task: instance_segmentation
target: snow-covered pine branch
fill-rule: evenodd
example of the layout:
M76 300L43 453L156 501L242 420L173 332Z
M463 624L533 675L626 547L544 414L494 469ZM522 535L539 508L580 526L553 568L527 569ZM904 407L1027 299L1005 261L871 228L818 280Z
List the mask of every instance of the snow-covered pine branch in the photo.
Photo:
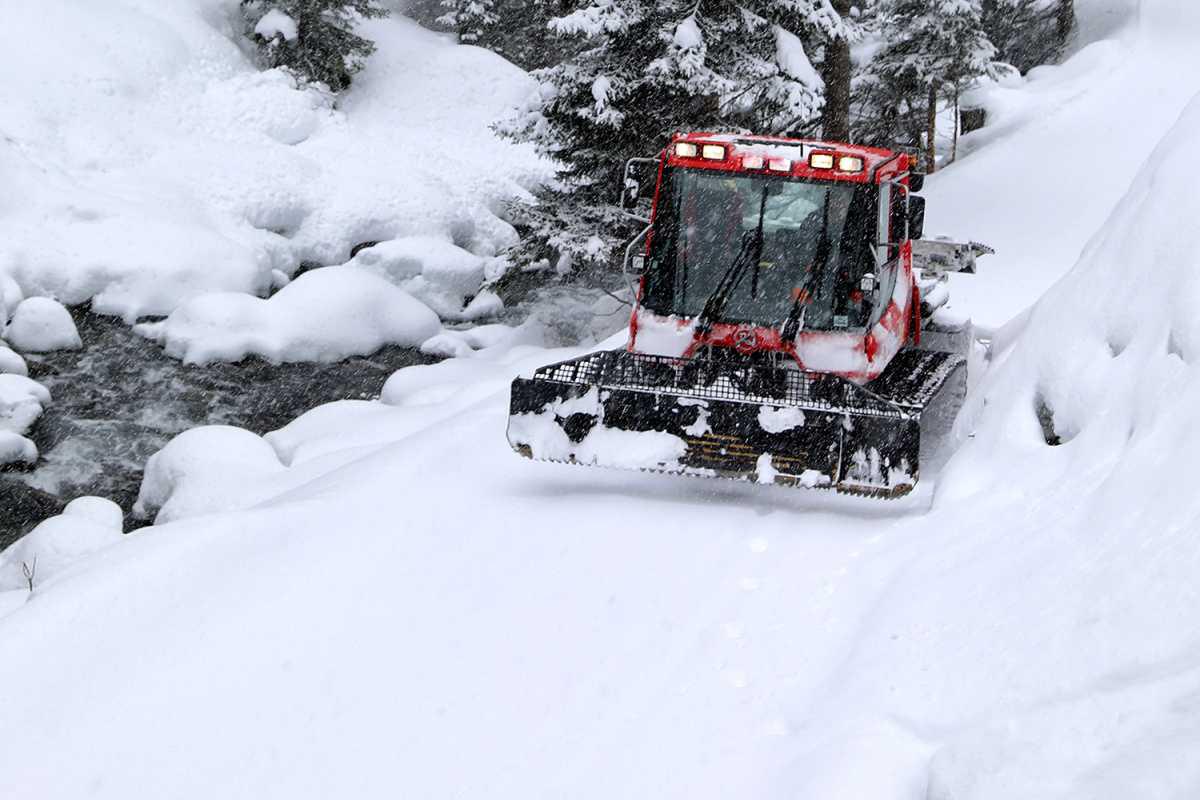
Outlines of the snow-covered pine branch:
M353 75L362 69L376 45L356 32L358 23L364 19L386 17L390 12L376 0L240 0L247 35L257 44L260 62L267 68L286 68L305 81L324 85L335 92L349 87Z

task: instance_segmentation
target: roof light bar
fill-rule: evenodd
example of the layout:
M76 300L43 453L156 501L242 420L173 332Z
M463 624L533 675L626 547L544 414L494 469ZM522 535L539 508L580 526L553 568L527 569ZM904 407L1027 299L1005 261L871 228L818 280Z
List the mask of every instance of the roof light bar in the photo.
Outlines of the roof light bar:
M838 160L838 170L845 172L862 172L864 168L864 162L862 158L855 156L841 156Z
M675 145L675 155L679 157L690 158L698 157L699 151L697 144L687 142L677 142Z
M833 153L823 152L813 152L809 158L809 166L815 169L833 169L835 162L835 157Z
M702 147L701 154L704 159L711 160L724 160L726 152L725 147L721 145L705 144Z
M783 158L771 158L768 163L768 168L773 171L786 172L790 172L792 165L791 160Z

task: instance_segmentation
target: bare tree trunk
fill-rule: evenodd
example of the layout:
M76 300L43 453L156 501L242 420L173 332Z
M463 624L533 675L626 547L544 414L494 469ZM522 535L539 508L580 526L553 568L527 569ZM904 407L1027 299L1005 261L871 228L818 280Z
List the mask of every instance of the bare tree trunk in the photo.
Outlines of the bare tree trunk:
M952 146L950 162L953 163L957 160L957 148L960 129L960 93L956 85L954 95L954 103L953 107L954 113Z
M1056 18L1057 26L1057 33L1060 42L1065 42L1074 26L1075 21L1074 6L1073 0L1059 0Z
M823 138L830 141L849 142L851 137L849 118L852 69L850 47L849 43L844 37L827 42L822 70L825 87L825 103L823 117ZM852 0L832 0L833 8L844 18L849 16Z
M927 135L926 172L932 175L936 170L936 136L938 89L938 82L935 80L930 82L928 102Z

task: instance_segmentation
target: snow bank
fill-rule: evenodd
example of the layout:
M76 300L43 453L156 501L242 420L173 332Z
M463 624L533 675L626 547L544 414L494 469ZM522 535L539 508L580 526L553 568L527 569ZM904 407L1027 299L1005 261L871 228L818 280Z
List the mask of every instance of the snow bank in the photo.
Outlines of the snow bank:
M996 365L969 401L959 425L972 434L948 464L922 544L879 599L880 613L867 623L831 694L806 706L805 715L840 721L796 756L797 787L806 796L820 796L822 787L850 785L871 732L898 720L912 750L891 779L928 785L928 796L972 800L1031 796L1078 800L1100 797L1191 797L1200 777L1190 756L1200 747L1200 730L1185 710L1200 686L1200 637L1193 623L1200 609L1194 565L1200 560L1200 498L1195 491L1193 462L1200 443L1194 412L1200 401L1200 258L1191 233L1200 212L1200 198L1184 169L1200 135L1200 94L1157 148L1150 152L1140 174L1069 273L1033 307L1014 343L995 355ZM849 755L842 770L800 779L800 765L820 762L834 752Z
M342 264L356 243L422 234L487 257L513 240L514 230L491 211L548 173L531 149L499 141L489 124L535 89L532 81L513 65L481 49L456 46L398 16L362 26L379 50L335 110L325 95L301 89L282 71L259 72L249 59L236 4L221 0L130 0L115 7L82 0L48 0L10 8L0 33L0 73L37 76L37 80L8 81L0 89L0 107L6 108L0 167L6 186L0 202L0 273L12 276L27 294L48 296L73 305L94 298L96 310L128 318L169 313L188 299L213 290L263 295L280 274L291 275L300 263ZM291 33L277 14L271 33ZM45 46L46 30L54 33L54 46Z
M65 349L77 349L82 347L82 342L70 313L63 305L51 299L42 297L33 297L24 300L17 306L4 336L12 346L23 352L39 353Z
M103 498L83 497L72 501L60 515L46 519L0 554L0 592L28 588L27 569L32 575L35 589L79 560L122 539L122 512L116 504Z
M382 278L356 267L344 266L308 271L266 300L234 293L205 294L187 302L161 322L137 324L135 331L162 344L167 353L188 363L205 363L213 361L236 361L253 354L273 362L334 361L353 355L366 355L388 344L415 346L437 333L441 326L435 313Z
M951 277L955 307L969 309L976 323L992 328L1002 326L1048 290L1078 259L1085 245L1121 200L1142 163L1200 87L1200 50L1193 45L1200 5L1189 0L1157 0L1149 4L1127 0L1075 0L1080 29L1075 37L1077 52L1061 66L1036 67L1023 80L1007 81L963 100L988 108L988 125L960 140L959 162L929 178L924 194L929 198L926 232L985 242L998 252L980 261L980 274Z

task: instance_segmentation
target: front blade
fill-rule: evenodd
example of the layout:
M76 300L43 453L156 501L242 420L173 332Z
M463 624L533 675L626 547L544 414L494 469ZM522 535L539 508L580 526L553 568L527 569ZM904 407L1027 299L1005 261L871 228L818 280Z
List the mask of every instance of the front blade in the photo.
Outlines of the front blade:
M746 368L734 376L740 390L724 376L684 379L680 363L620 352L594 355L539 370L534 378L518 378L513 382L508 437L513 449L529 458L570 463L713 476L882 496L899 496L912 490L919 476L920 414L851 387L840 392L839 378L819 386L811 375L803 397L766 379L749 386Z

